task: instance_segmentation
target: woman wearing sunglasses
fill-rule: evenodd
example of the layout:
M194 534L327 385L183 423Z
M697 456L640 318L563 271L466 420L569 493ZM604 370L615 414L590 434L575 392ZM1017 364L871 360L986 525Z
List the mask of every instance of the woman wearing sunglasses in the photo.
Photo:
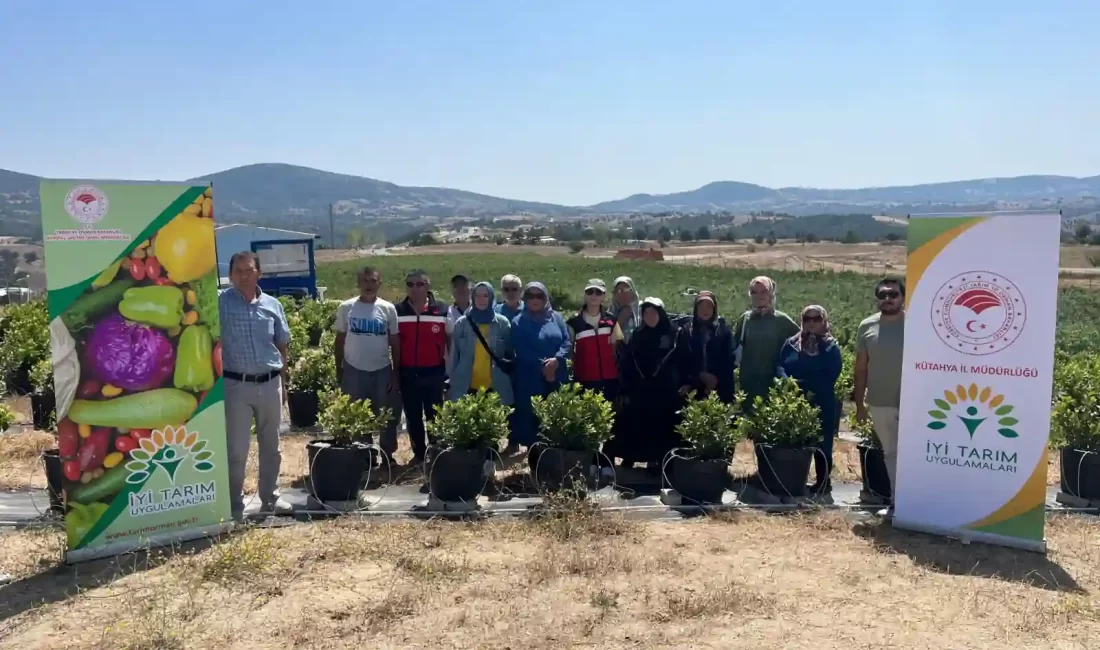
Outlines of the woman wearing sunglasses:
M518 450L517 446L529 447L537 441L537 423L531 404L531 397L548 395L567 381L567 361L572 347L567 326L562 316L553 310L545 284L538 282L530 282L523 291L523 309L512 321L512 341L515 352L515 367L513 381L515 420L514 438L510 440L509 451Z
M606 285L602 279L589 279L584 294L584 308L566 322L573 334L573 380L586 389L600 392L607 399L613 402L617 399L619 391L618 371L616 365L616 351L623 338L623 333L614 315L604 309L603 303L606 292Z
M831 480L833 440L837 433L839 408L835 392L835 383L841 372L842 360L840 348L836 340L831 334L826 310L821 305L809 305L801 311L801 331L788 339L782 347L778 375L795 379L812 404L819 409L822 440L819 444L819 453L814 456L816 479L811 490L811 494L826 494L831 492Z

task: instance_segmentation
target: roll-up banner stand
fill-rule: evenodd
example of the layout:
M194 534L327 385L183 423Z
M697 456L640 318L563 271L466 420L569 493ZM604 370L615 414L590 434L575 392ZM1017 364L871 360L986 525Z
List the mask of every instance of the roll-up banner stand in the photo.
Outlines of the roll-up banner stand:
M1047 464L1057 306L1061 214L1029 211L970 214L922 214L909 216L906 316L894 526L901 528L1045 552L1044 534Z
M61 180L43 180L40 189L57 416L58 446L63 458L67 562L76 562L215 534L229 527L230 514L223 393L212 189L208 184Z

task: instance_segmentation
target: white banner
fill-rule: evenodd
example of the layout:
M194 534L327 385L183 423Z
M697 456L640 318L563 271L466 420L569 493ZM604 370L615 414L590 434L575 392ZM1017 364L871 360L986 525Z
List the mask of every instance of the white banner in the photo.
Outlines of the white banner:
M1047 456L1057 304L1061 216L1057 213L1013 213L962 215L914 215L910 217L906 316L894 526L1045 552L1044 532Z

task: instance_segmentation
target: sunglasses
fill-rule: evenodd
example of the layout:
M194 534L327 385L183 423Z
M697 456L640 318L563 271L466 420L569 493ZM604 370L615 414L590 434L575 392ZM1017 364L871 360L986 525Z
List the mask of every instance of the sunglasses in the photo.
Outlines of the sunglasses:
M598 295L604 295L604 291L596 288L589 288L585 290L585 295L589 296Z
M427 283L423 281L406 281L406 286L410 288L414 287L419 288L426 286Z
M819 323L823 321L823 317L819 315L814 316L805 316L802 318L802 322L807 323Z
M900 292L893 290L885 290L883 291L879 291L876 295L879 300L891 300L896 298L900 296Z

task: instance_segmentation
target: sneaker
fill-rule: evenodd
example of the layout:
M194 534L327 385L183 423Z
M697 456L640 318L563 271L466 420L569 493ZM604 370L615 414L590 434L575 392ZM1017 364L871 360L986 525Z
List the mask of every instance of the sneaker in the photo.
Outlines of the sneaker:
M294 507L288 502L280 498L278 498L272 503L263 504L262 511L266 513L271 513L277 516L285 516L292 515L294 511Z
M503 450L502 455L506 457L518 455L522 451L519 445L515 443L511 443Z
M894 516L894 506L889 507L884 509L879 510L876 514L881 517L887 520L892 520Z

